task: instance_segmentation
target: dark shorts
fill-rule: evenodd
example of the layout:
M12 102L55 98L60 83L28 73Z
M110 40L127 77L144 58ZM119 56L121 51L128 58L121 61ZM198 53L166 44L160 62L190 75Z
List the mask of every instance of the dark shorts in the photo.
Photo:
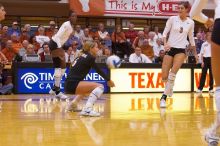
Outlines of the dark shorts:
M80 81L67 81L66 79L64 87L65 93L70 94L75 94L76 90L77 87Z
M216 44L220 45L220 19L216 19L213 27L212 37L211 38L212 42L216 43Z
M56 42L55 42L51 39L49 43L49 47L51 51L58 49L58 46Z
M177 54L184 53L185 55L185 49L177 48L171 48L168 52L167 50L165 54L173 57Z

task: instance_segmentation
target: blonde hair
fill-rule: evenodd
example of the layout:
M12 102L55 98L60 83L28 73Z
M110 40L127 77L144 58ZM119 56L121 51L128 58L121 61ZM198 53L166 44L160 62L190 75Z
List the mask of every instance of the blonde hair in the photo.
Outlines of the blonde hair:
M83 46L82 50L80 51L79 56L80 56L85 53L88 53L89 52L91 48L95 47L96 44L98 44L94 41L86 41Z

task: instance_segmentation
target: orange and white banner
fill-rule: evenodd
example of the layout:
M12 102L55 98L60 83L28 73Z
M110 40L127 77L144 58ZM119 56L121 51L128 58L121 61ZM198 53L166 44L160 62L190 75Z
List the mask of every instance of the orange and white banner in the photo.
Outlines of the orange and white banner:
M107 16L128 17L137 17L156 18L166 18L173 15L177 14L178 8L178 2L181 0L129 0L69 0L70 5L70 9L75 11L78 15L91 16Z
M115 87L111 88L111 92L160 92L164 91L165 84L162 82L162 78L161 69L111 69L111 78L115 83ZM177 74L175 82L174 91L191 91L191 69L180 69Z

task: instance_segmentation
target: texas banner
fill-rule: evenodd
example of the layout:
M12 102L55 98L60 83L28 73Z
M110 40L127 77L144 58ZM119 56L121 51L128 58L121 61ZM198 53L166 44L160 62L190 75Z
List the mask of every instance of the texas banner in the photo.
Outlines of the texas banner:
M178 3L181 1L179 0L131 0L69 0L70 5L70 9L74 11L79 15L90 16L102 16L133 17L138 17L157 18L166 18L173 15L177 14L178 10Z

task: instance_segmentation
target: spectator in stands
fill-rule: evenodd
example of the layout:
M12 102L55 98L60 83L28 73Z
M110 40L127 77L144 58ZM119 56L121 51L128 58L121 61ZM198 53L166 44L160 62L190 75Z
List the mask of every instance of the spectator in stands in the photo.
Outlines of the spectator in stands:
M21 31L20 42L23 42L25 40L30 40L30 36L26 30L25 28L21 28Z
M129 30L126 32L125 33L126 38L129 43L132 44L133 44L134 41L138 34L138 32L134 30L134 26L135 28L134 24L130 23L129 26Z
M160 38L156 39L156 43L153 47L154 52L154 56L158 57L159 55L160 50L164 50L164 46L162 44L162 40L163 39Z
M40 44L36 41L36 36L32 36L30 39L30 44L34 45L35 53L37 53L40 48Z
M72 47L71 45L65 53L66 64L67 63L72 63L79 55L80 51L78 50L77 49L78 44L77 41L73 41Z
M196 45L196 50L197 54L199 54L201 50L201 47L204 42L204 40L202 38L202 34L200 33L198 33L197 32L195 41Z
M75 28L75 36L79 38L81 41L84 36L84 31L82 30L80 25L76 25Z
M74 29L71 35L64 45L65 50L66 50L70 47L71 47L73 42L76 41L78 45L77 48L79 51L82 47L82 44L79 38L75 36L75 32Z
M45 61L45 56L48 56L46 55L50 56L51 55L50 52L49 43L44 43L42 47L43 49L43 53L42 51L39 55L42 63L43 62ZM52 57L51 58L52 60Z
M146 25L145 27L144 25L144 31L143 29L145 37L147 39L149 39L150 26Z
M27 46L27 48L26 52L24 56L24 60L22 61L27 62L40 62L40 56L36 54L34 50L35 50L34 47L34 45L30 44ZM31 55L37 55L35 56L29 56Z
M36 36L36 40L40 45L41 48L44 43L48 43L50 40L50 38L49 37L45 35L45 28L41 26L38 28L38 35Z
M8 26L4 26L2 27L1 36L1 48L5 48L6 46L7 39L8 41L10 38L10 36L8 36Z
M87 41L92 41L93 39L89 32L89 30L90 29L86 28L84 30L84 36L82 38L82 42L85 43Z
M143 31L139 31L138 34L138 35L135 39L132 46L134 48L142 46L145 39L146 39Z
M107 57L111 56L112 55L111 51L108 47L104 47L103 55Z
M95 35L95 33L91 25L90 24L87 28L89 29L89 35L92 36L92 39Z
M21 34L20 27L19 29L18 23L19 22L15 21L12 23L12 27L10 29L9 27L8 34L10 36L14 33L18 36L22 35Z
M8 63L8 61L4 54L0 51L0 95L7 94L11 93L12 87L13 89L13 85L12 83L6 84L6 82L5 82L7 79L6 80L7 76L5 77L3 73L4 65Z
M22 46L21 42L20 41L20 37L15 33L14 32L11 36L12 43L12 47L17 51L15 52L19 52L19 50Z
M6 44L6 48L3 49L2 52L5 56L7 58L8 62L12 62L12 61L17 53L18 53L18 50L17 50L13 48L13 44L11 40L8 40Z
M103 23L99 23L98 27L98 31L96 32L95 36L98 36L102 44L103 44L109 47L110 49L112 45L112 43L109 33L106 31Z
M155 40L159 39L157 38L162 39L163 38L161 33L159 31L159 27L157 26L155 26L154 29L155 34L154 39Z
M148 41L146 38L143 43L140 47L142 51L143 54L146 55L149 59L153 60L154 58L154 54L153 47L151 45L150 46Z
M160 50L159 52L159 56L155 58L155 63L158 63L162 64L164 56L165 56L165 50Z
M129 60L130 63L152 63L152 62L146 55L142 54L141 48L140 47L136 47L135 50L135 52L130 55Z
M19 53L18 53L20 57L21 55L22 59L23 60L24 60L24 56L26 52L27 48L29 44L30 43L26 40L25 39L22 43L22 48L19 49Z
M30 37L30 38L35 35L34 32L31 31L31 25L29 24L25 24L24 27L24 29Z
M51 39L54 33L56 26L56 25L55 21L50 21L49 24L50 27L47 29L45 33L47 37L49 37Z
M126 53L127 57L129 56L131 51L130 51L131 49L126 40L125 33L122 31L121 26L116 26L116 30L112 33L112 41L113 43L112 50L114 54L118 55L118 52L124 52L125 55Z
M156 45L156 40L154 39L155 37L155 32L151 31L150 33L149 31L149 39L148 40L150 45L153 47Z

